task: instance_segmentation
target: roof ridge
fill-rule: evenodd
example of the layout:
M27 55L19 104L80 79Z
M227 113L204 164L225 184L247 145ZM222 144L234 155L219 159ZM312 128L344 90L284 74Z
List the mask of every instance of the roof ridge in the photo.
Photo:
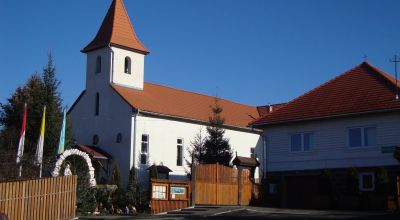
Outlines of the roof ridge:
M396 85L396 81L395 77L392 76L384 71L373 65L367 62L364 62L366 66L370 68L377 73L382 76L388 81L395 86L399 87L400 89L400 86L398 85Z
M257 123L257 121L260 121L267 117L269 117L272 115L274 115L281 110L286 109L292 103L307 95L331 82L335 81L340 77L341 77L350 73L356 69L362 67L365 62L362 62L362 63L344 72L325 82L303 94L299 96L298 96L290 101L285 105L278 109L279 110L274 111L269 114L255 120L249 123L249 125L253 125Z
M275 114L280 110L287 108L288 105L305 96L322 87L331 82L335 81L340 77L348 74L352 71L358 68L362 67L362 65L363 63L360 64L346 71L341 74L338 75L327 81L312 89L307 92L304 93L291 100L285 105L281 108L263 117L256 120L257 121L262 119L273 114Z
M150 82L145 82L146 84L150 84L167 88L172 89L178 90L189 93L194 94L211 98L218 98L216 99L232 103L237 104L244 106L256 108L258 106L254 106L241 103L234 101L232 101L222 98L215 97L210 95L203 94L198 92L188 91L190 90L181 89L170 86L158 84Z
M123 10L124 8L125 13L127 16L130 22L129 21L129 25L133 33L133 37L134 37L136 41L138 41L139 44L142 44L143 47L147 50L149 49L145 47L139 39L136 35L135 28L134 30L133 25L130 17L126 9L124 2L121 0L120 1L122 5Z

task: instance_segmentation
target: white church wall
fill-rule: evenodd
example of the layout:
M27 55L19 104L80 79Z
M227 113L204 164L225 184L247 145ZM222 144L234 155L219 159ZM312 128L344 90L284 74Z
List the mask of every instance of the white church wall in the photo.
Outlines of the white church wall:
M93 145L93 136L98 134L99 140L97 146L104 150L112 156L114 160L118 162L120 168L121 174L125 173L129 174L131 149L131 124L132 108L110 87L110 71L111 67L110 62L111 57L109 48L104 48L95 51L89 52L87 58L87 70L86 89L85 93L76 104L69 114L72 124L74 137L78 143ZM95 73L96 60L97 56L101 56L102 62L101 73ZM95 115L96 103L96 93L99 93L99 114ZM117 133L121 133L122 139L120 143L116 143ZM121 175L121 182L127 182L128 175Z
M112 83L136 89L143 90L144 72L144 55L127 50L122 49L114 47L111 48L114 52L114 69L112 79ZM131 61L131 69L130 74L124 73L125 61L125 57L129 57Z
M137 116L136 121L137 128L136 136L136 157L135 159L137 167L141 168L141 180L146 181L148 177L147 165L140 164L141 144L141 138L143 133L149 135L149 142L148 165L154 164L158 165L161 163L171 169L170 177L175 179L186 178L185 169L189 170L185 162L185 158L189 159L187 148L191 147L191 143L194 139L195 135L200 132L205 137L207 136L206 127L205 125L159 118L150 117L141 115L143 116ZM262 142L260 134L227 129L225 131L225 137L228 138L233 152L233 156L235 156L235 151L240 156L250 157L250 148L262 148ZM177 138L183 138L184 157L182 166L177 166Z

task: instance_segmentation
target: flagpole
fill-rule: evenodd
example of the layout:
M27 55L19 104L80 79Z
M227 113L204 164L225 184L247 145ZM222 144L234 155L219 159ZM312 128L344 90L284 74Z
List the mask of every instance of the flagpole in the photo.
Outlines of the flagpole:
M44 143L45 129L45 120L46 110L46 106L44 106L43 111L43 113L41 125L39 139L37 145L37 147L35 157L35 164L38 165L39 165L39 178L43 177L42 176L42 170L43 152Z
M22 175L22 166L21 159L23 155L24 150L25 136L26 125L27 111L27 105L25 102L24 107L24 111L22 123L21 132L20 132L18 148L16 161L19 166L19 171L18 175L20 179Z
M40 178L42 178L42 163L40 163L39 177Z

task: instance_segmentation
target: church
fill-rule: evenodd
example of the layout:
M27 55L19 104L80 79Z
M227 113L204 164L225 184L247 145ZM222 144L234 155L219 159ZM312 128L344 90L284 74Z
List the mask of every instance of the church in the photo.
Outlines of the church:
M93 158L105 159L112 164L118 164L121 174L121 181L123 185L127 184L130 169L135 166L139 171L139 179L144 186L148 180L148 168L153 164L167 166L170 170L169 175L171 179L185 179L188 168L184 159L190 159L187 150L197 135L206 136L206 129L209 118L212 114L210 106L214 105L216 98L214 97L147 82L145 82L145 58L150 52L139 40L135 32L122 0L113 0L111 5L95 37L82 51L87 56L86 87L69 110L69 117L73 126L74 137L79 147L91 154ZM272 109L272 106L251 106L217 98L219 104L223 109L222 116L225 120L225 137L229 139L233 153L245 157L257 157L262 161L264 150L264 143L261 130L248 127L248 124ZM98 181L103 182L108 181L112 168L106 167L103 162L101 166L105 172L96 171Z

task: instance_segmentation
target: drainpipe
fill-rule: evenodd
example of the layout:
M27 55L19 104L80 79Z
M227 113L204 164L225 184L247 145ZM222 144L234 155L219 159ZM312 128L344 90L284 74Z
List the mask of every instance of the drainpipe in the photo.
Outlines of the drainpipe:
M266 178L267 166L267 148L266 141L266 137L263 133L262 137L263 141L262 139L263 143L263 172L262 170L263 174L263 179Z
M136 113L134 115L134 122L133 135L132 133L133 137L133 153L132 151L133 159L133 167L137 168L136 167L136 139L137 123L137 116L139 115L140 111L139 109L136 109Z
M114 67L114 53L113 49L112 49L110 44L108 44L108 47L111 51L111 65L110 74L111 72L110 77L110 81L112 85L113 83Z

